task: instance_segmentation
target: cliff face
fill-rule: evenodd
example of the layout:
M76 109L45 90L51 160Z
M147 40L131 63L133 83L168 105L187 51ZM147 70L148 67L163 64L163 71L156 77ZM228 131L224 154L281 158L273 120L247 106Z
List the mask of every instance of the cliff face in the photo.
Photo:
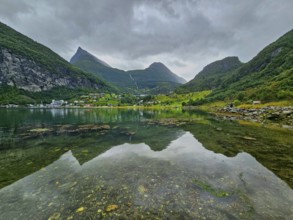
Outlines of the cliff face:
M0 48L0 85L3 86L7 85L11 86L28 91L32 92L36 92L49 90L55 87L64 86L71 89L78 88L89 88L96 89L99 87L97 83L93 82L89 79L84 77L73 77L71 71L65 67L57 68L57 71L53 72L43 67L34 61L34 60L24 56L15 54L9 50L5 48Z
M92 90L107 91L112 90L112 87L108 86L98 77L83 71L73 66L49 48L29 38L4 24L0 22L0 87L2 98L6 99L10 89L19 90L19 94L29 94L26 92L30 92L30 98L34 98L39 95L35 93L44 92L42 95L51 96L56 90L60 89L67 90L67 92L59 93L59 97L68 96L69 89L72 97L75 93L82 90Z

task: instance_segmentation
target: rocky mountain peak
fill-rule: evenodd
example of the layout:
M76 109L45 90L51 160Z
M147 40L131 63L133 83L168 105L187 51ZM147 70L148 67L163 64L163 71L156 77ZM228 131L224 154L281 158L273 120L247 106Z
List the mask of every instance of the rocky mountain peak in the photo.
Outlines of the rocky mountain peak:
M85 60L93 60L107 67L111 68L112 67L105 62L101 60L96 57L79 46L76 52L70 60L70 63L73 64L77 63L78 61Z

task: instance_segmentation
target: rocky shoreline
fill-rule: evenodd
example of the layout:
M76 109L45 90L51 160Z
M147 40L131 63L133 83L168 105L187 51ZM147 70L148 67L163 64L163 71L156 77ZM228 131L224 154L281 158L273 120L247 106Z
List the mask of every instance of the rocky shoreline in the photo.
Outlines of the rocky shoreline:
M258 108L246 109L242 108L230 107L221 108L216 112L217 116L225 119L234 120L244 120L256 122L261 123L277 123L282 125L282 127L286 128L293 129L293 107L289 106L290 107L286 107L266 106L268 107Z

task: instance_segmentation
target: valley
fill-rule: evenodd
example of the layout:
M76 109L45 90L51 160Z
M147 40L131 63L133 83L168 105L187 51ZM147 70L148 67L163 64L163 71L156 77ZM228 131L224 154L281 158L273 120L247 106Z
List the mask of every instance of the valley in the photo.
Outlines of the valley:
M241 38L236 34L229 38L230 31L217 34L222 43L226 37L234 41L223 44L210 39L209 29L214 26L205 18L197 42L193 41L194 35L189 35L195 22L187 22L192 28L183 28L181 37L177 36L178 30L167 36L152 32L140 42L146 32L159 21L165 25L157 25L163 30L167 21L162 13L151 13L145 5L133 7L137 12L129 12L118 18L123 22L123 37L115 40L117 32L108 30L107 19L102 22L93 19L72 23L68 21L62 30L68 32L65 46L60 31L47 42L54 42L59 54L0 21L0 219L47 219L51 220L70 219L293 219L293 185L292 145L293 117L293 29L265 47L247 62L242 62L236 53L207 64L189 81L182 77L190 76L190 67L197 67L207 56L220 57L232 48L245 51L248 45L234 45ZM168 1L166 14L171 14L175 25L181 18L170 5L172 1ZM100 12L101 16L113 11L113 18L119 11L111 4ZM76 17L88 17L77 8L66 7L74 10ZM68 20L67 14L56 10L54 16L62 16L62 21ZM59 55L69 54L73 47L78 49L66 59ZM131 23L123 20L127 15L136 17ZM189 49L195 47L202 51L192 51L197 55L192 57ZM127 67L135 67L130 69L117 68L111 62ZM108 58L107 63L96 55L103 54ZM136 37L129 45L126 39L132 35ZM151 40L154 35L160 41L157 45ZM222 49L223 53L217 51L215 44ZM86 28L82 32L75 33L81 27ZM167 26L168 34L174 26ZM112 40L109 45L104 40L108 38ZM124 31L128 26L132 26L132 30ZM24 14L31 14L29 7ZM134 63L122 63L127 59ZM53 28L58 23L48 25ZM151 18L150 23L143 22ZM143 25L138 29L135 25Z

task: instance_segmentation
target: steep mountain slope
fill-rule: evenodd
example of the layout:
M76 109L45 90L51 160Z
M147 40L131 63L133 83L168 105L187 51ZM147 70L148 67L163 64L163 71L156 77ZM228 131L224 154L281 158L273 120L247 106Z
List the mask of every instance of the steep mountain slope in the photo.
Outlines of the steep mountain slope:
M82 70L93 73L100 77L106 81L112 83L117 86L135 88L135 85L133 81L130 77L125 71L117 69L111 67L107 64L99 59L80 47L79 47L73 57L71 58L70 63L78 67Z
M197 91L210 90L214 89L220 86L223 80L223 77L228 74L232 71L238 68L243 64L240 62L238 57L227 57L223 59L212 63L203 68L203 70L196 75L194 79L193 79L187 83L179 87L176 91L179 93L185 93Z
M293 99L293 30L291 30L276 41L266 47L250 61L235 71L228 77L223 79L222 85L210 95L209 99L222 99L229 98L230 100L237 99L241 101L255 100L268 101L273 101L283 99Z
M109 65L102 61L97 58L88 52L79 47L75 55L71 58L70 62L83 70L93 73L101 77L108 82L112 83L117 86L130 89L133 91L142 91L151 93L158 92L166 92L172 90L181 84L186 82L184 79L171 72L166 66L161 63L154 63L147 68L143 70L137 70L125 71L110 67Z
M105 67L105 66L110 68L112 67L103 61L94 56L81 48L82 47L78 47L77 51L74 55L70 60L70 63L75 64L77 62L82 60L83 59L90 60L88 61L93 61L97 64L96 65L100 64L101 67Z
M111 88L98 78L88 73L86 73L73 66L48 48L38 43L16 31L4 24L0 22L0 83L2 95L6 90L5 88L13 87L14 91L19 90L26 94L30 93L33 98L35 92L46 92L47 95L51 91L65 88L71 90L87 89L94 90L107 90Z
M281 100L284 99L293 99L293 30L291 30L276 41L267 46L250 61L242 65L238 68L224 74L219 77L220 82L215 84L215 87L209 87L214 90L208 97L207 95L205 102L208 102L218 100L238 100L243 101L260 100L264 102ZM195 90L203 90L208 87L202 87L198 86L200 83L200 77L195 77L192 83L197 86L189 88ZM202 104L202 101L197 102Z

